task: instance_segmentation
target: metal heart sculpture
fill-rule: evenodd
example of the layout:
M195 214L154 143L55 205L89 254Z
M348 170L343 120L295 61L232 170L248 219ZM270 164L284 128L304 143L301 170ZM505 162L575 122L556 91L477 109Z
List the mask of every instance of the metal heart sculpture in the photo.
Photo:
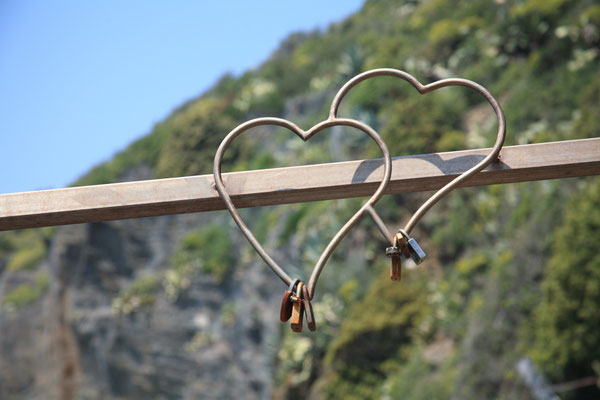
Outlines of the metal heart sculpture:
M397 235L407 238L414 227L430 208L456 187L482 170L491 163L497 160L505 139L506 131L504 114L496 99L482 86L472 81L456 78L440 80L423 86L415 77L403 71L385 68L372 70L360 74L348 81L337 93L332 103L328 118L306 131L289 121L278 118L257 118L241 124L229 133L221 143L215 155L213 173L217 190L235 221L250 243L267 264L282 280L285 284L291 286L295 282L270 256L258 241L241 217L226 189L221 176L221 161L226 148L235 138L251 128L264 125L280 126L288 129L306 141L322 130L334 126L348 126L356 128L364 132L376 142L383 156L384 174L378 188L368 201L351 217L331 240L321 255L312 272L307 286L309 298L313 298L318 279L328 259L346 234L355 226L364 215L370 215L383 235L394 245ZM396 77L407 81L422 95L446 86L463 86L482 94L492 107L498 119L497 139L489 154L473 167L463 173L441 188L422 205L413 215L403 229L399 229L397 234L392 234L376 212L373 207L381 197L389 182L391 175L391 160L387 146L374 129L359 121L338 117L338 112L341 101L352 88L364 80L380 76Z
M341 102L344 97L354 86L370 78L382 76L396 77L408 82L422 95L444 87L453 86L462 86L473 90L481 94L491 106L497 118L498 124L497 134L495 143L488 154L478 163L448 183L431 196L413 215L403 229L398 230L398 235L408 238L410 233L425 214L432 207L443 197L459 185L487 167L491 163L498 160L499 153L504 143L506 135L506 125L504 113L498 102L487 89L475 82L469 80L458 78L443 79L426 85L421 84L415 77L403 71L395 69L384 68L367 71L356 76L350 80L339 90L334 99L329 114L329 118L337 118L338 110ZM393 237L382 222L375 219L380 230L388 239L391 238L394 243Z
M266 125L283 127L294 133L305 142L322 130L335 126L349 126L360 130L372 138L379 148L383 157L383 164L384 168L382 180L374 193L363 205L343 226L331 240L319 258L314 268L307 288L309 296L312 300L318 277L324 266L335 249L344 237L360 220L366 214L377 216L373 207L381 197L389 182L391 175L391 158L386 144L375 130L362 122L350 119L331 117L319 123L308 130L304 130L288 120L277 118L258 118L243 123L231 131L220 144L214 159L213 172L217 191L243 234L261 257L285 284L289 285L294 282L284 269L277 264L256 238L242 218L227 191L221 176L221 164L223 155L227 147L235 138L252 128Z

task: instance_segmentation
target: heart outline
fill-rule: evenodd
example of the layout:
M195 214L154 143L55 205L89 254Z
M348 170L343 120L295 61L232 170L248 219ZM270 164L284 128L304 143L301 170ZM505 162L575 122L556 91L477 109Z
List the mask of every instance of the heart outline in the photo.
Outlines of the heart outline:
M307 288L311 300L313 298L318 278L330 256L341 241L358 222L366 215L370 215L378 225L380 220L373 207L382 196L389 183L391 176L391 158L387 146L379 134L372 128L363 122L351 119L331 117L314 125L310 129L305 130L285 119L270 117L257 118L240 124L227 135L220 144L215 155L213 166L213 175L215 182L215 187L234 220L246 238L269 267L288 287L293 280L268 253L256 238L239 213L225 187L222 177L221 166L223 155L227 147L236 137L253 128L260 126L280 126L296 134L305 142L322 130L335 126L348 126L358 129L372 138L379 148L383 156L384 171L382 180L373 195L351 216L330 241L321 254L311 274Z
M338 91L332 103L328 118L305 131L289 121L278 118L259 118L243 123L230 132L220 145L215 156L213 172L216 188L236 222L250 243L273 271L288 285L292 280L285 272L269 255L256 239L239 214L224 186L221 176L221 162L223 153L228 144L236 137L251 128L263 125L278 125L292 131L305 141L309 140L316 133L328 127L339 125L352 126L366 133L374 139L384 155L384 177L375 193L346 223L331 240L314 267L307 286L310 298L314 298L314 293L318 279L326 262L342 239L365 214L369 214L385 238L393 245L394 239L397 235L407 236L428 210L432 208L437 202L460 184L470 178L493 162L497 161L506 136L506 123L504 114L500 105L487 89L475 82L460 78L443 79L424 85L413 76L402 70L383 68L366 71L352 78ZM377 76L397 77L408 82L421 94L426 94L443 87L454 86L467 87L483 95L495 112L498 122L497 140L491 150L485 158L434 193L413 215L403 229L398 229L398 233L393 236L372 206L379 200L388 184L391 176L391 161L387 147L380 136L369 126L359 121L338 117L339 106L346 95L352 88L361 82Z
M403 229L399 229L397 235L408 236L417 223L422 219L426 212L430 209L442 198L462 183L487 167L491 163L499 160L499 154L503 146L506 136L506 122L503 110L498 102L490 92L480 84L470 80L459 78L450 78L440 80L424 85L412 75L404 71L390 68L382 68L366 71L350 79L337 93L332 102L328 119L338 118L338 113L341 102L350 90L361 82L375 77L382 76L396 77L408 82L422 95L444 87L455 86L461 86L474 90L484 96L496 114L498 125L496 141L487 156L478 163L452 180L437 191L425 202L415 212ZM376 224L384 236L393 243L389 230L378 216L372 214Z

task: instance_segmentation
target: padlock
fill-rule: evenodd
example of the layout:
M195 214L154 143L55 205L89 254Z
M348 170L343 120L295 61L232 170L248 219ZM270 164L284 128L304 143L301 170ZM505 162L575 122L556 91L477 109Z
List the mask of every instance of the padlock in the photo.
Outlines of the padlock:
M283 323L289 320L292 314L293 302L292 304L291 297L294 292L295 287L299 281L299 279L296 279L290 284L288 288L284 293L281 306L280 313L280 319Z
M403 236L400 237L396 236L398 239L398 246L400 250L401 255L403 255L407 260L410 256L410 251L407 238Z
M422 249L414 238L410 238L407 243L410 251L410 255L412 259L417 265L422 263L426 257L426 254Z
M401 256L399 248L395 246L386 248L386 255L391 258L391 262L390 279L393 280L401 280Z
M390 276L391 280L397 281L401 280L402 273L401 264L401 258L398 254L398 256L395 256L391 257L391 272Z
M307 287L303 285L302 290L302 299L308 327L310 331L316 331L316 324L312 307L309 296Z
M298 333L302 331L302 327L304 310L304 305L302 299L302 287L304 286L302 282L298 282L296 289L296 295L291 297L293 303L291 319L291 328L293 331Z

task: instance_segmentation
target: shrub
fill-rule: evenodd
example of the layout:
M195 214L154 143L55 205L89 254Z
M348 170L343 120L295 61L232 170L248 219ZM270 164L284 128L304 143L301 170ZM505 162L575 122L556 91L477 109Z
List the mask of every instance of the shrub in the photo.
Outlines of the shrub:
M600 315L597 308L600 303L600 256L598 252L598 244L600 240L600 180L596 179L585 191L573 197L566 209L564 224L555 233L552 257L548 265L542 284L542 298L535 314L536 338L532 353L533 357L552 379L561 380L571 380L594 374L592 363L600 358L600 337L597 330L600 325Z
M178 248L174 253L171 260L172 267L166 272L166 285L167 293L171 298L176 297L191 284L191 280L199 273L207 273L211 275L216 283L221 283L229 274L233 265L232 243L226 230L218 225L212 225L188 233L181 241Z
M128 314L142 308L150 306L154 303L157 294L160 288L160 283L158 278L153 275L139 277L129 287L124 290L122 290L118 297L113 300L112 308L116 313Z
M42 239L38 238L28 246L19 248L12 256L8 262L7 269L10 271L26 270L34 268L44 258L46 247Z
M37 276L34 283L23 283L6 293L2 301L2 305L5 310L9 312L14 312L19 311L38 300L48 287L48 276L45 271Z

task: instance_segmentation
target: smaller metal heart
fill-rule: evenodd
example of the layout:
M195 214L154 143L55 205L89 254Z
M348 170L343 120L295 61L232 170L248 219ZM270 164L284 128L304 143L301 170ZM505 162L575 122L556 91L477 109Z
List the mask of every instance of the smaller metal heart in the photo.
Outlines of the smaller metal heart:
M347 82L337 93L332 103L329 115L330 119L337 118L340 103L347 93L355 86L361 82L374 77L383 76L396 77L408 82L422 95L444 87L453 86L462 86L480 93L489 103L495 112L498 122L496 142L486 157L478 163L451 181L440 189L418 208L403 229L398 230L399 234L403 231L408 235L429 209L460 184L472 177L493 162L497 161L506 136L506 123L503 111L498 102L489 91L477 83L469 80L458 78L443 79L426 85L421 84L415 77L402 70L383 68L367 71L356 76ZM387 240L393 241L392 234L377 215L373 214L374 219L378 227Z
M213 172L216 188L233 218L244 235L260 256L286 285L290 285L292 279L271 257L256 238L243 220L225 187L221 174L222 157L228 145L237 137L251 128L264 125L273 125L287 128L305 141L324 129L336 126L349 126L360 130L372 138L379 148L383 156L383 164L384 168L383 177L376 191L344 225L331 240L321 255L312 272L307 288L309 298L313 298L316 285L321 272L332 253L344 237L360 220L365 215L371 215L379 225L380 219L372 208L381 197L389 182L391 175L391 159L387 146L377 132L367 125L357 120L331 117L321 122L306 131L289 121L278 118L259 118L245 122L234 129L224 138L216 152L213 167Z

